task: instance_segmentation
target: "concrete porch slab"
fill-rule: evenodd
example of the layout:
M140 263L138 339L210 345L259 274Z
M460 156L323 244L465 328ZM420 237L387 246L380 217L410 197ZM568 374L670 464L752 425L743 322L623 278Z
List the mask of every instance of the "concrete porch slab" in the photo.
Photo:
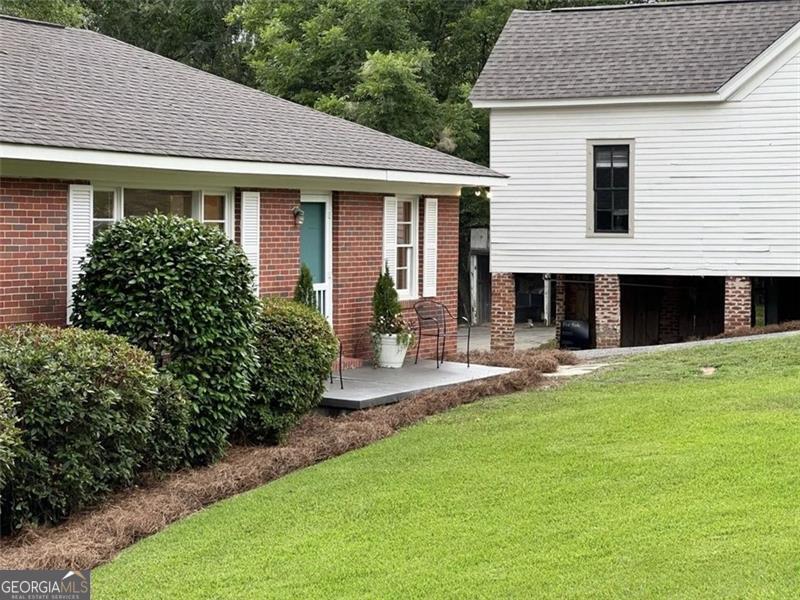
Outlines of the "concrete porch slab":
M321 403L322 407L356 410L396 402L413 395L435 389L439 389L476 380L486 379L514 371L513 369L472 364L469 368L465 363L444 362L437 370L435 360L421 360L415 366L412 361L400 369L375 369L370 366L344 371L344 389L340 389L340 382L335 374L333 383L326 382L327 387Z

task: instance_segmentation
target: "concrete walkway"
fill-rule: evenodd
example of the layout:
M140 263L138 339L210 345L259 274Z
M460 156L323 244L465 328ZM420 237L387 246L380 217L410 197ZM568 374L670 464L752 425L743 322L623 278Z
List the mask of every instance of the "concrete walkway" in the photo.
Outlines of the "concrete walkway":
M684 349L721 344L755 341L800 335L800 331L785 332L726 338L710 339L688 342L669 344L633 347L602 349L597 349L574 351L575 355L582 361L592 361L603 358L618 357L649 353Z
M515 328L515 348L518 350L526 350L539 347L555 338L555 327L548 327L541 325L535 325L534 327L524 324L517 324ZM483 324L485 325L473 326L471 333L471 350L490 350L490 324ZM461 353L466 351L466 337L459 337L458 342L458 349ZM466 335L466 329L462 328L459 333L464 336Z

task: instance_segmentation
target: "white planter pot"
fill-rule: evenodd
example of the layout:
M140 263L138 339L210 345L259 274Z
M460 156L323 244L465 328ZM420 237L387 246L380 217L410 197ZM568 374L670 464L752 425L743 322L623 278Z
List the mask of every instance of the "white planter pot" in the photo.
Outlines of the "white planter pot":
M379 334L379 355L377 361L379 367L388 368L401 368L403 364L407 350L407 346L399 342L397 334Z

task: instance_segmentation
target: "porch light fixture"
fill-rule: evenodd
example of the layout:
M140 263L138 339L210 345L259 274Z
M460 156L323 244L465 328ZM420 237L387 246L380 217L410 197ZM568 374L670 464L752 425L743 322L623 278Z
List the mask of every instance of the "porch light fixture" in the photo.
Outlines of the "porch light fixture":
M302 226L304 222L304 212L299 206L295 206L292 210L293 216L294 214L295 223L298 227Z

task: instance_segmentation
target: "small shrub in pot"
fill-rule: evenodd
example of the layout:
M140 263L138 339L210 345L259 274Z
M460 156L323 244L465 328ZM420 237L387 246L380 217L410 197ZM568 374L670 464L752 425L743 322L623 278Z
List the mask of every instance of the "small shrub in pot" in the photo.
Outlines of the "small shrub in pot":
M291 427L306 413L318 404L324 390L324 380L328 375L338 348L338 343L325 317L312 308L290 300L278 298L269 298L263 300L258 329L258 352L260 359L260 368L253 387L253 399L242 422L242 429L246 436L255 441L273 443L278 442Z
M407 349L414 342L414 334L402 315L402 308L400 304L394 282L387 268L379 276L374 289L372 302L373 314L373 320L370 326L373 349L374 366L398 368L402 365Z

